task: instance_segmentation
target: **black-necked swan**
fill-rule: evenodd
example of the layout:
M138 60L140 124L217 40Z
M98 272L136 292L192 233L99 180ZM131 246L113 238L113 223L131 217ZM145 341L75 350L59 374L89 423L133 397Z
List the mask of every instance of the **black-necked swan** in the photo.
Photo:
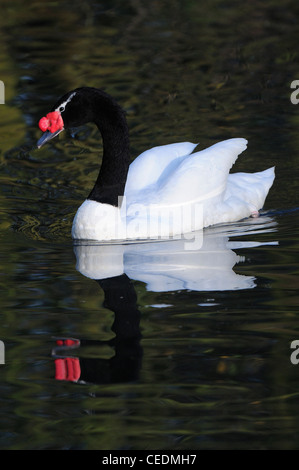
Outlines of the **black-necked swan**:
M37 143L38 148L67 128L77 127L90 122L95 122L102 136L103 144L103 154L101 167L95 184L88 197L79 208L73 221L72 238L101 241L169 237L195 231L214 224L233 222L252 216L256 216L263 205L269 190L274 180L274 167L257 173L228 173L240 153L246 149L247 141L242 138L234 138L219 142L206 149L193 153L197 144L183 142L156 147L144 152L130 164L129 133L124 111L111 96L97 88L81 87L67 93L58 100L50 112L39 121L39 127L44 133Z

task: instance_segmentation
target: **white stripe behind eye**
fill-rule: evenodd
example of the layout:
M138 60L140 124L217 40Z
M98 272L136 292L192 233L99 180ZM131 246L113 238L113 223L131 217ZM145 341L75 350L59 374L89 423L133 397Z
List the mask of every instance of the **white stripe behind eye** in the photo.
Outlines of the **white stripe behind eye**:
M55 111L63 112L67 103L71 101L71 100L74 96L75 94L76 96L76 92L73 92L68 98L65 102L61 103L55 110ZM63 109L60 111L60 110L62 107Z

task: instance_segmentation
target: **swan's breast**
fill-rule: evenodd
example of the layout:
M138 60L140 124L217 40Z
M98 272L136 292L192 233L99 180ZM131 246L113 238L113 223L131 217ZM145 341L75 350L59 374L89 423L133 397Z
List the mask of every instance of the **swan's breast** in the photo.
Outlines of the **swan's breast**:
M116 240L125 238L124 227L119 208L106 204L99 203L95 201L87 199L83 203L78 210L73 221L72 232L72 237L75 239L102 240Z

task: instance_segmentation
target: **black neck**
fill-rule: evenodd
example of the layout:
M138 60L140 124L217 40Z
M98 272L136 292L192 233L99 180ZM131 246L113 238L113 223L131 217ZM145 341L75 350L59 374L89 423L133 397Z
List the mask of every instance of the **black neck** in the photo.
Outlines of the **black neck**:
M92 103L93 115L93 119L101 133L103 141L103 155L101 168L98 177L92 190L87 198L95 201L112 205L117 207L119 202L119 197L123 196L130 162L129 139L129 135L128 128L124 112L118 104L109 95L97 89L94 95L94 102Z

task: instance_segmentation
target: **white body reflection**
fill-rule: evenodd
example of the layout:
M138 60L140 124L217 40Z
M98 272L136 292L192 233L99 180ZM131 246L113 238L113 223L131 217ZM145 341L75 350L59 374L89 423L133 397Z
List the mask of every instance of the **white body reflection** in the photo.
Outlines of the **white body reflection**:
M234 249L255 247L267 244L251 240L229 241L232 237L258 234L275 230L275 223L270 217L260 217L256 219L249 219L239 223L209 228L201 232L201 247L197 242L192 250L192 240L189 245L186 239L118 244L100 244L96 242L82 242L74 247L77 260L77 270L85 276L97 280L106 279L125 274L131 279L141 281L146 284L148 291L159 292L173 291L186 289L196 291L205 291L247 289L255 287L255 277L235 273L234 266L245 260L233 251Z

